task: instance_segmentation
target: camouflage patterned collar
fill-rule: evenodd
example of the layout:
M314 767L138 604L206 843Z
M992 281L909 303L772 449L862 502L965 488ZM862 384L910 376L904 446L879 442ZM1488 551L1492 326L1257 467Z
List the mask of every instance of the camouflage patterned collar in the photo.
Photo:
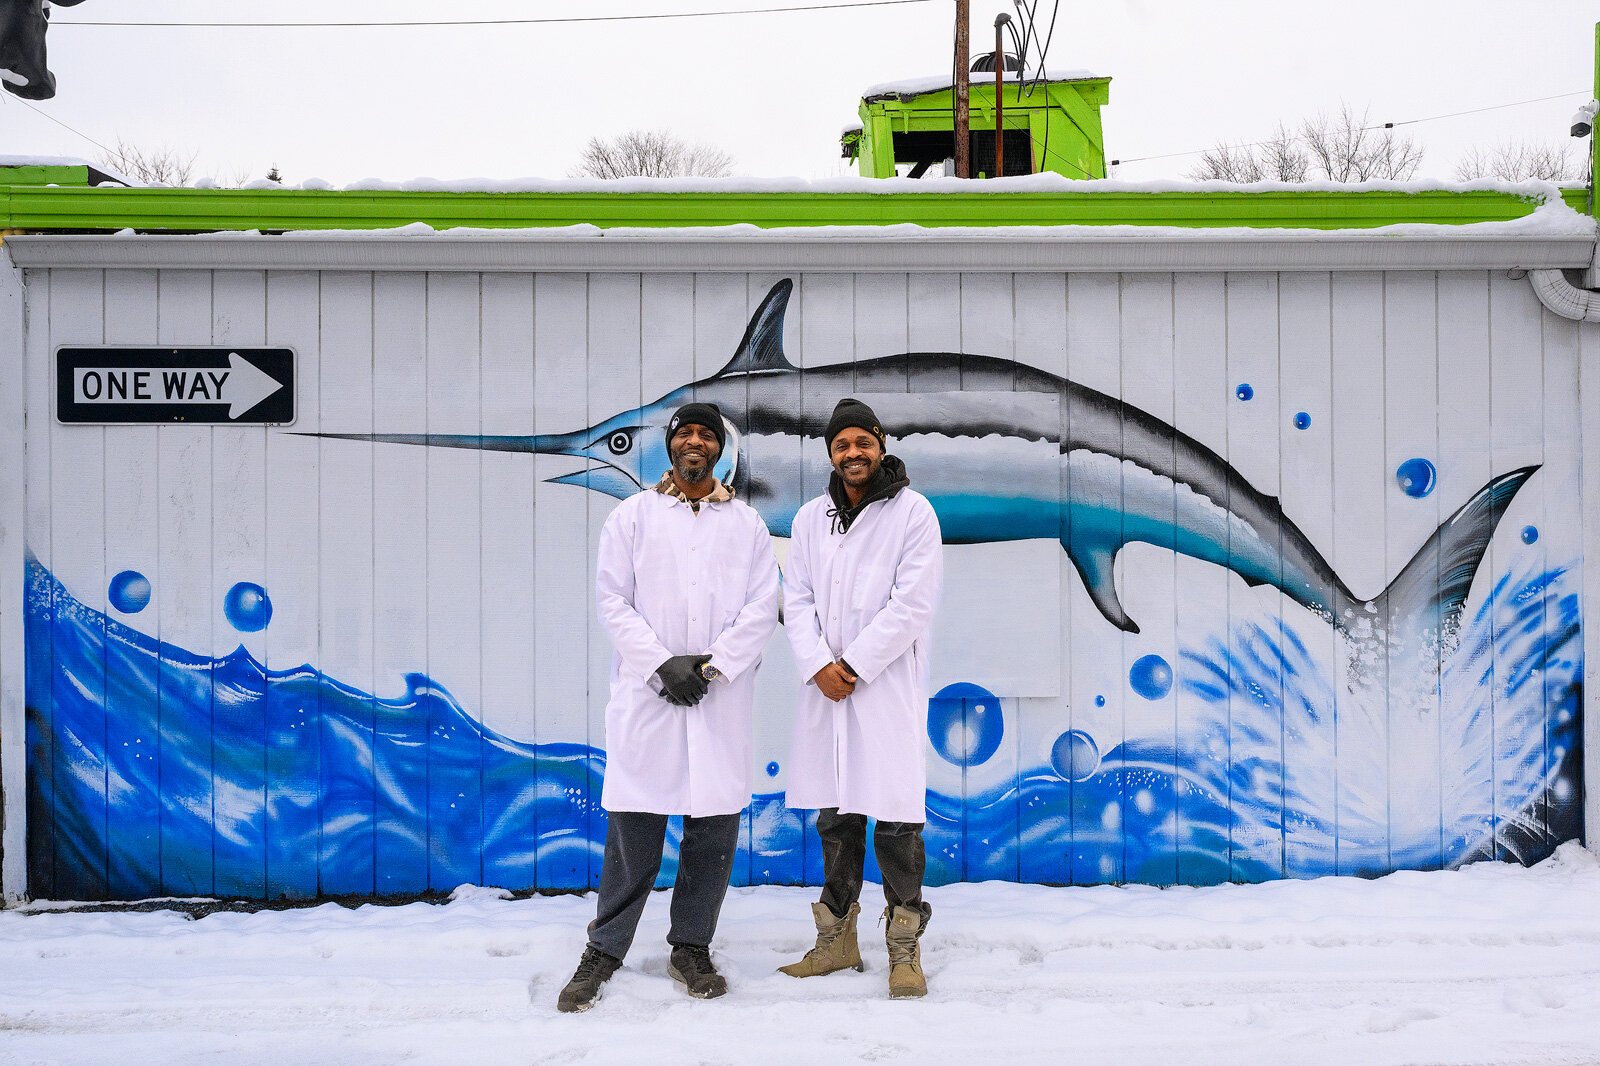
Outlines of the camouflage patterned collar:
M734 490L715 478L712 491L698 500L689 500L678 487L669 469L654 486L654 490L667 496L688 503L694 513L698 514L700 503L723 503L733 500L735 496Z

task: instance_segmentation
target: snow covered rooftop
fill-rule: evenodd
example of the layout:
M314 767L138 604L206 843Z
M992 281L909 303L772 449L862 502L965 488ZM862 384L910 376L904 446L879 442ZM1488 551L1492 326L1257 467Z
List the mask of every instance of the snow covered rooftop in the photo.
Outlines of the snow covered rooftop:
M57 167L80 166L95 166L96 164L82 158L67 156L12 154L0 154L0 167Z
M902 79L875 84L863 91L861 99L868 100L893 96L904 98L952 88L952 79L949 72L940 74ZM1032 81L1063 82L1093 80L1110 80L1103 76L1081 69L1047 69L1041 79L1036 73L1027 75L1023 80ZM970 84L991 84L995 79L994 71L984 72L972 72L969 76ZM1005 80L1010 84L1019 80L1016 72L1007 72Z
M0 154L0 168L44 168L85 167L91 172L91 176L101 180L108 180L127 186L137 186L141 183L120 173L108 165L76 157L68 156L13 154Z
M509 178L472 177L443 179L423 176L397 180L369 177L338 186L319 178L309 178L295 186L258 181L247 186L254 190L376 192L586 194L644 193L649 194L883 194L902 193L928 194L1103 193L1355 193L1494 192L1541 201L1560 200L1560 186L1541 180L1511 182L1490 179L1465 182L1429 178L1401 181L1334 182L1328 181L1231 183L1226 181L1073 179L1052 172L978 181L949 178L869 178L852 175L822 178L774 177L571 179L537 177ZM841 133L861 128L856 124L844 127Z

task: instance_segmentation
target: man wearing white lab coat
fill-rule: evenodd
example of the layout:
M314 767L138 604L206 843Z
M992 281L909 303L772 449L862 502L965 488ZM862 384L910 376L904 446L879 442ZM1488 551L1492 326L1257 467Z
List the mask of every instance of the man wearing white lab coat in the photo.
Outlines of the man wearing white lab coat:
M885 433L870 407L848 398L837 406L824 435L834 469L827 494L804 505L795 517L784 580L785 626L804 685L796 709L786 802L790 807L817 808L825 878L820 901L812 905L818 943L802 960L781 969L792 976L807 977L863 966L856 939L868 817L877 819L873 847L883 874L890 994L893 999L926 994L918 942L932 910L922 898L926 777L923 747L928 699L929 631L942 588L942 536L929 500L911 489L904 463L885 452Z
M597 553L598 615L614 646L606 719L607 763L602 800L609 817L596 916L580 966L557 1000L560 1011L587 1010L625 956L660 867L668 815L684 815L677 876L671 903L669 975L697 999L721 996L727 985L710 960L709 947L728 885L737 843L740 813L751 799L754 680L763 650L777 623L778 570L764 521L711 473L727 440L724 418L713 403L690 403L679 409L666 429L672 469L654 486L620 503L603 527Z

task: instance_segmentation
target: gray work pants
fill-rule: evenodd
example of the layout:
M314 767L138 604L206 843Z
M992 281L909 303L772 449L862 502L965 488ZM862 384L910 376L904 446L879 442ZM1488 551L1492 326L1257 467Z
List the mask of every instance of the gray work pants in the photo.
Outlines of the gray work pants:
M588 927L589 945L620 961L625 957L661 865L668 815L640 812L609 812L596 918ZM729 884L736 849L741 814L685 818L676 881L671 895L669 944L709 947Z

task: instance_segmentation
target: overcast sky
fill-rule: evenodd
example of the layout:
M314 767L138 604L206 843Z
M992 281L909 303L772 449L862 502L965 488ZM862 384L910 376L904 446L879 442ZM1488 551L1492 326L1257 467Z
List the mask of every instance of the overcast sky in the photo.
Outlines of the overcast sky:
M851 172L838 157L838 133L855 116L861 89L876 82L949 70L954 0L891 7L625 23L440 28L239 29L74 27L70 20L312 20L540 17L781 6L798 0L343 0L88 0L76 8L58 8L48 42L59 95L34 106L97 141L163 144L197 155L201 174L260 176L275 163L286 180L565 177L588 136L661 126L724 147L747 175L821 177ZM1427 148L1421 175L1449 177L1464 150L1519 139L1564 142L1572 109L1592 93L1598 0L1358 0L1317 4L1270 0L1063 0L1048 65L1087 69L1114 78L1104 118L1109 158L1152 156L1268 136L1276 123L1349 102L1379 121L1402 121L1562 93L1563 99L1406 127ZM95 147L1 93L0 154L93 155ZM1193 156L1125 164L1113 176L1134 179L1180 177L1196 162ZM975 48L992 40L992 17L1010 3L972 0Z

